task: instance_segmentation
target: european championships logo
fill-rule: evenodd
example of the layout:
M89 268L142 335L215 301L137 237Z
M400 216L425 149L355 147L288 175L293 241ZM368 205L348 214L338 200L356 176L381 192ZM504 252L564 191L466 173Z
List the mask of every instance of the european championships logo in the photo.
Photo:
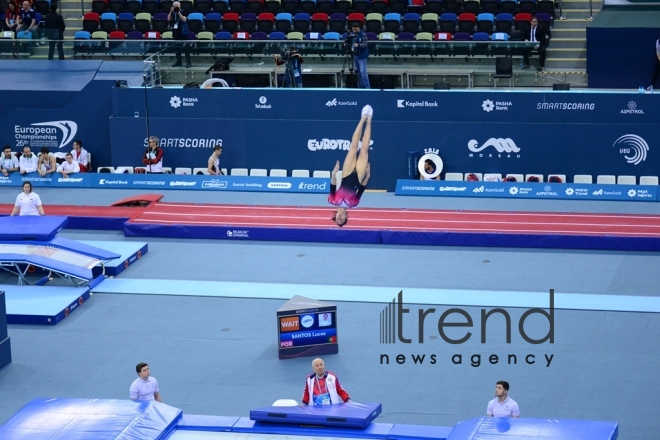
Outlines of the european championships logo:
M466 309L454 307L444 310L437 319L437 332L442 341L452 347L456 347L456 352L450 354L437 345L438 337L433 334L427 335L425 331L426 325L436 318L435 314L440 311L433 307L425 309L419 308L416 313L409 314L411 310L404 303L402 290L380 313L380 343L394 348L398 347L409 352L415 345L427 347L429 342L434 343L434 348L439 352L395 353L381 353L379 361L380 365L402 365L407 362L413 365L435 365L441 362L440 356L445 356L454 365L464 365L463 357L475 368L480 367L482 363L481 354L473 354L458 352L461 345L467 343L474 336L471 330L475 325L475 320ZM530 308L520 315L518 323L518 332L523 341L533 346L539 346L546 343L554 345L554 288L549 293L549 306L547 310L539 308ZM503 329L505 344L512 344L511 315L506 309L498 307L490 310L480 309L480 342L483 346L477 350L482 353L487 350L487 333L491 336ZM550 367L555 355L551 353L512 353L489 353L487 360L492 365L502 364L511 365L538 365ZM538 338L531 337L524 324L530 319L548 321L547 333ZM496 323L490 326L491 331L487 332L489 319L495 315L499 315ZM495 337L495 343L502 343L502 338ZM499 323L504 319L504 327ZM534 322L534 331L538 323Z

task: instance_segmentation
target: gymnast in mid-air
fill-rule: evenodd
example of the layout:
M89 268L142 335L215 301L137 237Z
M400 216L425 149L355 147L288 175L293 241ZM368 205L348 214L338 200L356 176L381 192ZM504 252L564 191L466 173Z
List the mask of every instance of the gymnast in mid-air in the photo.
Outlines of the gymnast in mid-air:
M357 206L368 182L370 176L369 151L369 146L371 138L371 125L373 110L369 104L362 109L361 118L354 132L349 149L343 163L341 186L337 188L336 175L340 168L340 164L338 160L331 174L330 194L327 201L338 208L332 218L339 227L344 226L348 220L347 208L353 208Z

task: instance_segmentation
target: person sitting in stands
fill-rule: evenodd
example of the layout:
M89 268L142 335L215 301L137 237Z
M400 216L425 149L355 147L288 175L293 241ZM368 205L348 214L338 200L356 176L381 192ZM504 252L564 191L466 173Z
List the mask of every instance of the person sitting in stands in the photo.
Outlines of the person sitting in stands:
M32 153L29 146L25 146L23 149L23 153L19 160L19 167L21 175L29 173L36 172L38 168L38 163L39 159Z
M89 171L89 156L87 150L83 149L83 144L81 140L75 140L73 144L73 149L71 153L73 157L73 160L77 162L80 168L80 172L85 172Z
M2 157L0 157L0 169L5 177L8 177L9 173L19 170L19 161L17 157L11 152L11 147L8 145L4 145Z
M66 161L61 164L57 168L57 172L61 173L66 180L70 174L77 173L81 171L78 161L73 160L73 157L71 153L66 153Z
M57 163L54 155L50 154L48 147L43 147L40 152L37 169L40 176L44 177L48 174L53 173L57 171Z

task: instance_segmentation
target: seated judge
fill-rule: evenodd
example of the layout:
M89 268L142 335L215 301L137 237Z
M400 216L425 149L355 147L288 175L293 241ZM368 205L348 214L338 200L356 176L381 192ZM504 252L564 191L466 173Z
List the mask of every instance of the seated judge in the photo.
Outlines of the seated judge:
M337 377L333 373L326 371L323 359L317 358L312 361L314 373L307 377L302 399L303 405L319 405L338 404L350 401L349 395L342 387Z

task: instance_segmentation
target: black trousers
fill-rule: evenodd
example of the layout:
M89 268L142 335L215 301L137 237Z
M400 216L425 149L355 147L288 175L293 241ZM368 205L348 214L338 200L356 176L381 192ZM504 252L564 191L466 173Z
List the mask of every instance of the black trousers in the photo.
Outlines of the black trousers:
M185 56L187 66L191 64L190 49L189 45L187 43L187 36L183 36L180 32L175 32L173 36L176 41L175 47L176 63L181 65L182 60L181 55L183 50Z
M539 44L538 52L539 56L539 65L540 67L544 67L547 54L547 45L545 44ZM525 65L529 65L530 64L529 59L529 57L533 49L529 49L523 53L523 61Z
M64 60L63 44L62 40L58 41L51 40L50 42L49 40L49 49L48 58L49 60L53 60L54 52L56 46L57 46L58 56L60 60Z

